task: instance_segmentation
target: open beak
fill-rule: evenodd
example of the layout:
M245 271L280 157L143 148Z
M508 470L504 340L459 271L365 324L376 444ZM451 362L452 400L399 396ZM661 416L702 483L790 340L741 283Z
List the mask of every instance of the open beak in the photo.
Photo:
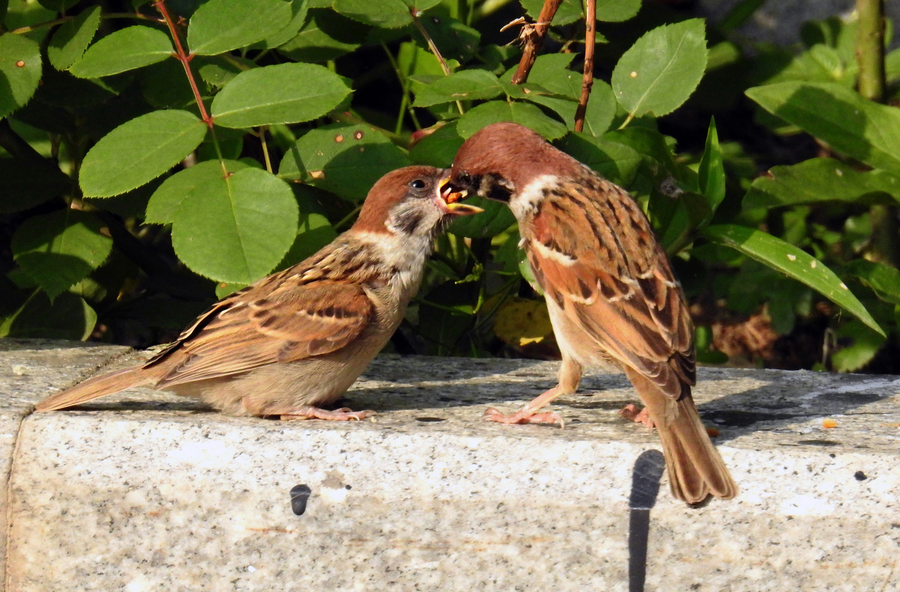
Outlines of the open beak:
M450 177L446 177L440 181L439 186L440 199L438 200L448 214L456 216L463 215L470 215L480 213L484 211L482 208L460 202L468 196L468 191L464 189L458 191L454 191L454 187L450 184Z

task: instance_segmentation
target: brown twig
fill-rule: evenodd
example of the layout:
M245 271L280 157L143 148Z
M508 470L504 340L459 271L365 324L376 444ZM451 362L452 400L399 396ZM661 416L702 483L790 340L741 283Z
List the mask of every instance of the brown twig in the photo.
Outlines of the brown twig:
M594 53L596 38L595 28L596 18L596 0L586 0L585 28L585 53L583 71L582 89L578 106L576 110L574 127L575 131L579 132L583 131L584 122L586 114L587 105L590 95L593 83L593 69Z
M520 36L524 38L524 50L516 72L510 81L514 84L521 84L525 82L536 59L538 53L543 45L544 39L553 17L563 0L545 0L537 23L526 25Z

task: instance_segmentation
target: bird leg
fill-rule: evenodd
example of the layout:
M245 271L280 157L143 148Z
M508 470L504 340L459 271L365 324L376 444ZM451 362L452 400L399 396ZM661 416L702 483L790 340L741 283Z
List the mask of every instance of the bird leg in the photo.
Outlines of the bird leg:
M376 412L370 410L354 411L346 407L335 410L327 410L311 406L305 406L295 409L288 413L280 413L280 420L287 420L318 419L324 420L341 421L355 420L359 421L368 417L374 416Z
M655 427L655 425L646 408L640 409L640 411L636 405L630 403L620 410L619 414L627 420L642 424L651 429Z
M525 405L519 412L509 415L504 414L495 408L488 408L483 416L484 420L508 424L543 423L559 423L561 428L565 426L561 416L553 412L536 413L537 411L558 397L567 394L573 394L576 390L582 374L582 366L574 360L564 356L561 365L558 378L558 385L546 391Z

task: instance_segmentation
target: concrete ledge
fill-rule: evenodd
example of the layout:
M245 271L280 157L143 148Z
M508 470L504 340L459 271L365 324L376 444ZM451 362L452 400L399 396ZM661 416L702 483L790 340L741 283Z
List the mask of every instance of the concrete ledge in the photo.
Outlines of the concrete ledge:
M565 430L546 426L502 426L478 421L488 404L513 410L554 382L556 364L526 361L380 357L346 397L351 408L378 410L375 423L284 422L221 416L182 398L136 388L77 411L30 415L31 404L103 366L133 363L138 357L124 349L65 343L0 341L0 382L8 393L0 410L0 458L6 483L6 591L122 590L730 590L900 590L900 377L702 369L696 396L704 419L722 432L717 443L742 490L738 499L691 509L669 496L655 434L619 419L615 411L634 398L624 376L596 372L584 379L584 394L566 398L553 407L569 421ZM303 515L292 512L290 489L303 483L312 491ZM826 416L838 422L833 430L821 427Z

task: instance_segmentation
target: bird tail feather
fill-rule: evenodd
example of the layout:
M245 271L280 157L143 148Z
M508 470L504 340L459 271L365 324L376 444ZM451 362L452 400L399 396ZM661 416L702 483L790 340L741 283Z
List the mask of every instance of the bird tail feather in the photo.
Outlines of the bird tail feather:
M35 408L37 412L51 411L63 409L77 405L81 403L117 392L144 382L140 366L132 368L124 369L92 378L51 396L38 403Z

